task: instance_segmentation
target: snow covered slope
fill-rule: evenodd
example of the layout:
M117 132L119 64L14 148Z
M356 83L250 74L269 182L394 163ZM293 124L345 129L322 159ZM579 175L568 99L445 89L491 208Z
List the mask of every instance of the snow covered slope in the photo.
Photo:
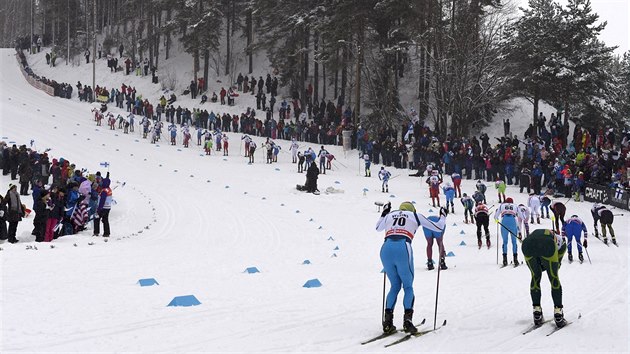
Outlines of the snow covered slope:
M393 170L389 194L381 193L378 179L362 177L356 151L345 155L337 146L328 148L339 158L333 170L319 178L319 190L332 186L345 193L313 195L294 190L305 178L290 161L287 142L279 141L283 148L278 164L266 165L260 152L252 166L239 153L240 135L231 134L230 156L203 156L195 144L188 149L163 143L152 145L138 134L128 135L95 126L87 103L50 97L31 88L21 76L12 49L0 51L0 139L26 145L32 138L39 150L50 147L52 157L64 157L93 172L99 169L99 162L109 161L116 203L111 213L112 235L109 241L90 237L91 231L57 240L52 244L36 244L30 236L32 217L19 224L18 244L1 243L0 353L37 352L381 352L387 340L361 346L359 342L380 333L383 276L379 256L383 235L373 230L379 215L373 202L390 200L395 207L405 200L414 200L419 211L430 216L427 191L421 179L406 176L407 170ZM628 213L614 222L621 247L608 247L594 238L589 239L592 264L564 263L561 269L566 317L575 323L550 337L545 337L551 326L526 335L520 334L532 321L527 267L498 269L495 248L477 250L473 225L463 225L460 204L449 218L445 244L456 256L447 258L449 269L441 273L437 321L449 320L441 331L386 349L390 352L628 352ZM425 240L419 235L414 242L415 262L416 319L433 323L437 272L425 270ZM174 296L195 294L202 305L190 307L166 307ZM578 214L590 223L589 203L568 202L568 212ZM553 314L548 280L543 278L543 310L549 319ZM160 286L139 287L137 280L154 277ZM507 193L519 203L527 198L510 186ZM307 289L301 285L316 277L324 286ZM395 312L395 325L401 326L402 310L400 301ZM242 271L255 265L261 273L247 274ZM0 180L2 194L10 181L4 176ZM463 191L472 191L472 181L463 181ZM26 246L37 246L39 250L25 250ZM490 192L490 205L497 201Z

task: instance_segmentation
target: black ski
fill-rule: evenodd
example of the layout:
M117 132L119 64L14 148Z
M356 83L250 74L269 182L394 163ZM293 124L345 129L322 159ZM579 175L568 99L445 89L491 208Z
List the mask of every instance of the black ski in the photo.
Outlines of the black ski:
M541 324L537 324L539 325L534 324L532 325L524 331L521 333L524 335L533 331L541 327L545 324L549 322L553 321L553 319L543 321Z
M414 337L419 337L429 333L431 333L438 330L443 327L446 326L447 321L445 319L441 326L439 326L435 329L426 330L424 331L420 331L414 334L408 334L405 336L391 343L385 345L385 347L389 347L406 341Z
M547 334L546 336L549 336L555 333L561 329L566 327L572 323L573 322L569 321L562 327L554 327L552 331Z
M602 239L597 235L595 235L596 238L602 242L607 246L609 247L610 245L606 242L602 241L604 240Z
M370 339L360 343L363 345L379 340L386 338L396 333L403 332L404 330L405 329L400 329L398 330L386 333L384 333L380 335ZM420 324L416 325L416 327L422 326L425 323L426 319L423 319Z

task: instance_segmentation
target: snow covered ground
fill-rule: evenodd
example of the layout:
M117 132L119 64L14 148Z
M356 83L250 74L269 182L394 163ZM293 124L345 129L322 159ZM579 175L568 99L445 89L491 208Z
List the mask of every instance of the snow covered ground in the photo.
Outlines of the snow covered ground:
M137 134L129 135L95 126L88 104L47 96L29 86L19 72L13 50L1 50L0 55L0 139L25 145L32 139L39 150L50 147L52 157L64 157L95 173L101 161L109 161L116 203L111 214L112 236L108 242L91 236L91 230L56 240L53 244L35 243L31 235L32 217L23 220L18 230L19 244L1 243L0 352L355 352L629 352L628 303L628 212L614 221L620 247L608 247L594 238L588 238L592 264L564 263L561 270L566 317L574 324L547 338L551 325L524 336L520 333L531 323L528 267L499 269L496 263L495 232L492 228L493 249L477 250L474 226L463 224L460 204L449 218L444 244L456 256L447 258L448 270L441 273L437 321L448 320L448 325L438 332L386 349L382 346L391 339L362 346L360 342L380 333L383 278L379 256L383 235L373 229L379 216L374 201L391 201L395 207L405 200L414 200L419 211L430 216L428 195L422 179L407 176L408 170L392 170L391 193L381 194L378 178L363 178L356 152L345 154L337 146L328 148L339 160L328 174L319 176L319 190L331 186L345 193L313 195L295 191L295 185L304 183L305 178L290 161L287 141L278 141L284 147L277 164L266 165L260 152L252 166L239 153L240 135L231 134L230 156L200 156L202 150L195 145L188 149L162 142L154 146ZM415 262L416 322L425 317L432 326L435 302L436 272L425 270L425 240L419 234L414 242ZM174 296L195 295L202 305L190 307L166 307ZM568 214L579 214L591 227L590 204L568 202ZM549 319L553 308L548 280L543 278L543 310ZM136 282L142 278L156 278L159 286L141 287ZM507 194L522 203L526 196L510 186ZM304 289L303 284L316 277L323 287ZM395 324L401 327L402 311L400 300L395 312ZM5 193L9 179L0 177L0 192ZM463 192L473 190L473 181L463 181ZM256 266L261 273L247 274L244 269ZM25 250L27 246L37 246L39 250ZM550 220L545 219L542 226L550 227ZM491 205L497 198L489 192Z

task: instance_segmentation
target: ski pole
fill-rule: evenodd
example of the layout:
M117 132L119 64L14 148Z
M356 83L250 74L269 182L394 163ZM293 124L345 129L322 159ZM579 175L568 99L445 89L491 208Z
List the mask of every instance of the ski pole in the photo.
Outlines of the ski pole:
M622 216L625 214L621 213L619 214L612 214L615 216Z
M383 279L383 283L382 300L382 322L384 322L385 308L385 299L386 281L386 273L384 270L383 275L384 275Z
M589 260L589 264L591 264L592 266L592 264L589 253L588 254L588 249L582 245L582 243L578 241L578 244L582 247L583 247L586 252L588 260Z
M497 266L499 263L499 245L498 247L499 241L499 225L497 222L496 240L496 258Z
M434 330L436 329L437 313L438 302L439 288L440 274L441 266L438 266L437 278L436 293L435 307L434 314Z

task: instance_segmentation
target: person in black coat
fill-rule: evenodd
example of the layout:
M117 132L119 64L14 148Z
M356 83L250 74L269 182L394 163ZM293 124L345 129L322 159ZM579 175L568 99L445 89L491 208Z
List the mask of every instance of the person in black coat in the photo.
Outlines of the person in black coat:
M50 195L48 191L43 190L35 203L34 207L35 217L33 222L34 228L32 234L36 235L36 242L43 242L45 239L46 226L48 219L50 211L48 204L48 200L50 199Z
M305 188L307 192L310 193L318 192L317 183L318 176L320 172L318 168L316 163L311 163L308 169L307 168Z
M0 240L6 240L8 237L7 227L6 223L6 219L8 215L7 207L5 203L3 203L4 199L2 195L0 195Z
M24 208L21 201L16 185L10 184L9 189L4 199L1 203L0 207L6 206L7 212L4 216L9 223L8 232L7 236L10 243L16 243L19 241L16 239L17 225L22 219L24 215Z

